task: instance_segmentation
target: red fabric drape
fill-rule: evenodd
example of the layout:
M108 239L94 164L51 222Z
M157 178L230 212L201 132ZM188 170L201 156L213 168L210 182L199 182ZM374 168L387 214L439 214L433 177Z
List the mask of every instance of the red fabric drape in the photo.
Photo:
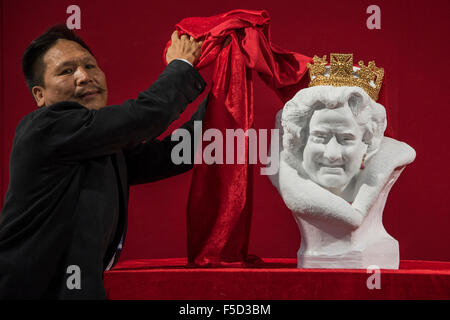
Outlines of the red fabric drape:
M219 129L225 138L225 129L241 129L245 131L253 126L253 90L252 71L256 71L264 82L277 93L283 103L290 99L304 84L300 82L307 69L307 63L311 61L309 57L282 49L271 43L269 26L270 18L266 11L233 10L227 13L211 17L185 18L175 26L180 34L189 34L195 38L204 40L202 54L196 66L199 70L215 61L215 68L208 107L203 124L203 132L210 128ZM199 266L217 266L232 263L244 263L247 259L247 251L250 231L251 217L252 189L251 168L247 160L245 164L198 164L194 169L188 204L187 214L188 258L189 262ZM231 43L223 48L224 41L229 36ZM248 139L244 150L248 160Z

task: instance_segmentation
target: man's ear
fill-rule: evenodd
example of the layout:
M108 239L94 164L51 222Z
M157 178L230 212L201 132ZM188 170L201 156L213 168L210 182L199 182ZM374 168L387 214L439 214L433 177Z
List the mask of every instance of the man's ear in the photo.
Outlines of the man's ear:
M38 106L38 108L43 107L45 104L45 99L44 88L40 86L34 86L32 89L32 94Z

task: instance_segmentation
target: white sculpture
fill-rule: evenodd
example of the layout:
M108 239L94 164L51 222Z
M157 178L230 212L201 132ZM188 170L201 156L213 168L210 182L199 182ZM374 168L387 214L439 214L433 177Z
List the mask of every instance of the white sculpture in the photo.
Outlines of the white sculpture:
M384 136L386 125L386 113L383 106L375 102L381 84L382 74L375 78L360 61L361 68L354 68L348 55L331 55L331 67L325 66L325 58L314 58L315 65L309 65L312 87L301 90L291 99L277 115L276 127L280 130L280 165L278 174L271 176L271 181L279 191L286 205L292 212L301 232L301 244L298 254L298 268L366 268L372 264L384 269L399 269L399 244L383 227L382 214L389 191L407 164L415 159L415 151L406 144ZM365 75L358 70L365 68L367 82L375 91L360 84ZM369 66L373 73L379 71L371 62ZM347 67L347 75L343 70Z

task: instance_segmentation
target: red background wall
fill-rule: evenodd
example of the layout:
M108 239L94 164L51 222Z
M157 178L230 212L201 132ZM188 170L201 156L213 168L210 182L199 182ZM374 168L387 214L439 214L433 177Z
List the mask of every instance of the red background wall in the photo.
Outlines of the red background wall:
M282 0L179 1L134 1L42 0L38 1L2 0L1 5L1 26L0 175L0 206L2 206L9 179L9 156L16 125L24 115L34 110L35 104L27 90L21 70L21 57L27 45L38 35L55 23L64 23L69 15L65 8L74 3L81 7L81 28L78 32L90 46L107 76L110 95L109 104L116 104L133 97L152 83L163 69L162 50L177 22L187 16L209 16L239 8L268 11L272 18L272 41L285 48L310 56L327 54L331 52L354 53L356 61L375 60L377 65L385 68L386 78L388 120L394 131L394 137L411 145L417 151L417 158L404 172L392 190L385 209L384 222L386 228L400 243L401 259L417 259L450 260L450 228L449 191L450 171L446 163L450 156L448 119L450 115L449 90L450 65L448 61L450 21L450 4L449 0L417 1L405 0L377 1L371 0L323 1L303 0L292 1ZM128 236L121 259L180 257L186 256L185 211L191 175L187 173L164 181L132 188L130 202ZM300 238L297 227L289 211L267 178L259 175L259 166L255 166L254 212L249 252L264 257L295 257ZM273 128L275 114L283 106L258 78L255 82L255 128ZM376 3L381 9L381 30L369 30L366 26L366 7ZM167 134L190 116L202 98L199 98L175 124L168 129ZM201 71L209 84L212 68Z

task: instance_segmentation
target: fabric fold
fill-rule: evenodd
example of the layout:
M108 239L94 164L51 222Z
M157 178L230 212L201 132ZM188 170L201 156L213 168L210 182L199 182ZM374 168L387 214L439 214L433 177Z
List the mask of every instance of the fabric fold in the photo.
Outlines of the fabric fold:
M307 70L307 63L312 61L309 57L283 49L271 43L270 34L270 18L267 11L234 10L220 15L209 17L195 17L183 19L175 26L180 34L188 34L199 40L203 40L202 53L196 68L200 69L215 63L209 102L203 123L203 132L211 128L218 129L225 138L227 129L241 129L245 132L253 126L254 114L252 73L256 72L268 87L274 90L284 104L299 90L307 85L301 81ZM197 266L221 266L241 264L245 265L249 258L247 254L249 241L252 211L252 168L248 161L248 135L245 139L245 164L239 164L222 164L218 163L210 164L203 163L195 165L190 191L187 210L187 234L188 262ZM224 41L230 36L230 43L223 48ZM169 41L164 52L164 57L170 43ZM264 105L257 108L263 109Z

